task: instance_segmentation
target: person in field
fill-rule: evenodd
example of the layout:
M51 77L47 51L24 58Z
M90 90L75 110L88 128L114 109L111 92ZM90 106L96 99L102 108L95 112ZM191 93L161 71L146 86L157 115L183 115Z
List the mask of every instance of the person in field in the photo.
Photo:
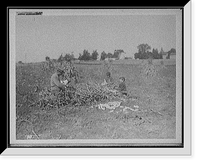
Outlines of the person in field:
M72 59L68 59L64 61L63 62L63 66L64 74L62 78L62 79L61 83L62 82L66 85L65 90L65 94L69 97L67 98L72 99L74 96L76 90L76 86L77 80L75 74L74 76L75 68L71 60Z
M64 74L65 79L66 79L70 82L75 84L78 83L78 79L76 78L78 78L78 74L71 60L69 58L66 62L65 60L64 72L65 70L65 76Z
M50 80L51 87L51 91L52 95L57 96L60 91L65 89L65 84L62 83L61 80L64 75L65 72L61 69L59 68L51 77L51 82Z
M114 81L112 77L111 78L111 73L110 72L106 72L106 76L103 83L102 84L102 85L106 85L110 86L114 84Z
M120 77L119 80L120 82L118 87L116 88L122 96L128 96L127 90L125 82L125 77Z

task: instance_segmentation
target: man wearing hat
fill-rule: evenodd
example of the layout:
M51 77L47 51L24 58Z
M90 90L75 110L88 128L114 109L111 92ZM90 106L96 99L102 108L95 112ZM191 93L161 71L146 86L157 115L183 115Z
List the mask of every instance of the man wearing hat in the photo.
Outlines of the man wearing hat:
M61 78L64 74L65 72L60 68L58 68L56 72L51 76L51 83L50 81L51 87L51 93L55 96L57 96L60 91L65 89L65 84L61 83Z

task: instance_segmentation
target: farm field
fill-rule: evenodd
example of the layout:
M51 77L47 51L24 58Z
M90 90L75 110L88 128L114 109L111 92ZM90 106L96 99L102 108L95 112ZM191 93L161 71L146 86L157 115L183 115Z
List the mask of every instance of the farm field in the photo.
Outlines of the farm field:
M149 76L144 73L144 65L140 62L135 62L135 64L118 63L113 63L110 68L111 74L117 85L119 77L124 76L126 80L127 89L129 93L135 99L131 100L123 101L122 105L134 108L134 106L138 106L138 110L134 111L129 110L125 111L122 111L118 108L112 111L110 110L104 110L91 106L80 106L76 107L72 106L66 106L56 109L44 110L37 106L30 106L31 102L38 100L38 92L35 91L35 86L38 86L39 91L45 87L50 87L50 78L53 72L43 70L41 64L31 64L17 65L16 70L16 138L21 140L32 139L176 139L176 66L172 61L172 64L154 64L155 71L153 76ZM79 82L84 83L88 81L94 81L99 83L103 82L104 74L106 70L101 64L92 65L82 64L75 64L75 66L81 76Z

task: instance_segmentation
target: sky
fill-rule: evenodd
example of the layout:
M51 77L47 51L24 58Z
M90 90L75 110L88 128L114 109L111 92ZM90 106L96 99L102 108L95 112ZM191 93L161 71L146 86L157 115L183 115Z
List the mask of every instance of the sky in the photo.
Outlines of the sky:
M138 51L137 48L138 44L146 43L152 47L150 48L157 48L160 52L161 46L164 51L168 51L172 48L176 48L176 15L85 15L43 16L33 16L17 15L16 18L15 30L16 42L16 61L31 62L37 62L44 61L46 56L56 59L62 54L70 53L73 52L76 58L85 49L92 53L93 50L97 50L99 54L103 51L113 53L115 49L123 49L125 52L127 57L132 57Z

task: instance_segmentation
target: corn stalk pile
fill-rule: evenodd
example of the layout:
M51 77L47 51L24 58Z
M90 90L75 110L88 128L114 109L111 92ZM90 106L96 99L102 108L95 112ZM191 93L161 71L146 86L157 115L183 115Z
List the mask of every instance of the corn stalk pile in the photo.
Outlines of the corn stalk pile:
M76 94L76 99L80 104L81 105L87 105L96 104L102 101L106 100L110 100L114 98L119 97L119 93L116 90L112 89L114 87L110 86L103 86L97 83L92 82L88 82L88 83L79 84L79 86L77 86L77 90L75 96Z
M75 88L71 86L67 87L66 88L64 91L60 91L56 99L52 100L52 96L50 91L48 89L42 90L39 94L39 102L36 104L39 104L40 108L50 108L54 107L59 108L63 106L69 105L74 106L79 106L92 105L97 104L106 100L111 100L115 98L117 98L121 95L115 90L111 88L114 88L110 86L101 86L100 84L92 82L87 82L89 83L82 83L76 84Z

